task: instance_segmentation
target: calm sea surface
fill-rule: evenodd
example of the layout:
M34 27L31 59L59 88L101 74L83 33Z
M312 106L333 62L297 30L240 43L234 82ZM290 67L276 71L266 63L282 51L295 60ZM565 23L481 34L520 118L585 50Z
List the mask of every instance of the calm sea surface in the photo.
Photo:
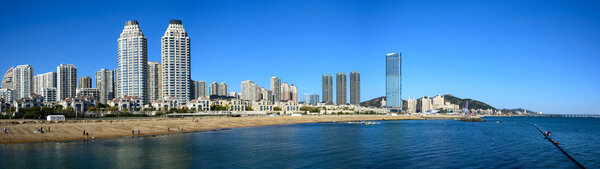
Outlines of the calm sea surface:
M543 130L551 130L554 138L569 153L587 168L600 168L600 119L586 118L546 118L515 117L511 118L485 118L489 122L463 122L451 120L423 120L383 121L377 125L364 125L333 123L300 124L276 126L237 128L229 130L201 132L164 136L133 138L100 139L93 143L74 142L7 145L0 145L0 168L574 168L578 167L541 135L536 129L529 125L509 123L496 123L496 121L517 121L534 123Z

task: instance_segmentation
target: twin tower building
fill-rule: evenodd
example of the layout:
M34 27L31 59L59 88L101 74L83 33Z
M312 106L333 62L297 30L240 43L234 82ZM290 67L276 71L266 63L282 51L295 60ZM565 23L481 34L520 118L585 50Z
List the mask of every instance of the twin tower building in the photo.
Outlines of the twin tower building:
M162 97L172 97L177 99L178 101L185 102L191 99L191 70L190 39L182 24L182 20L170 20L168 27L161 39L161 63L157 67L151 68L148 63L147 40L142 31L137 21L133 20L127 22L118 40L118 67L115 72L116 96L120 98L127 96L139 96L145 105L150 101L156 100ZM155 62L154 66L158 65Z

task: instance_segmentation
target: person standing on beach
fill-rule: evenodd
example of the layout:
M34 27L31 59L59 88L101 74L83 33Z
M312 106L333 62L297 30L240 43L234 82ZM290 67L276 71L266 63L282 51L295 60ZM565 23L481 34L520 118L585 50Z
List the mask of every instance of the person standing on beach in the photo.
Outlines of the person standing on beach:
M83 129L83 135L87 134L86 133L85 129L84 131Z
M133 133L135 133L134 130L130 131L132 132L132 136L136 135Z
M138 130L138 135L140 135L140 130Z

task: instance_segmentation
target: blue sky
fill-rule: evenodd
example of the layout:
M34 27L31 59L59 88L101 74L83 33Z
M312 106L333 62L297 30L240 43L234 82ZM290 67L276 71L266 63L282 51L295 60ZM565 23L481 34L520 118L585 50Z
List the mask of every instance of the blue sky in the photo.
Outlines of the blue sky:
M104 68L115 69L117 62L117 39L127 20L137 20L148 39L149 61L160 61L160 39L167 27L169 19L181 19L192 41L192 80L227 82L231 91L239 91L241 80L252 80L259 85L267 87L271 76L278 76L285 82L295 84L301 93L321 93L321 74L360 70L362 81L361 101L385 95L384 55L391 52L403 52L403 98L449 93L459 97L481 100L499 108L526 108L547 113L600 113L600 67L600 3L593 1L362 1L345 0L335 1L216 1L180 1L158 2L134 1L55 1L9 1L0 6L0 44L2 48L0 71L22 64L32 64L35 74L55 71L58 64L67 63L78 66L78 76L93 76L94 71Z

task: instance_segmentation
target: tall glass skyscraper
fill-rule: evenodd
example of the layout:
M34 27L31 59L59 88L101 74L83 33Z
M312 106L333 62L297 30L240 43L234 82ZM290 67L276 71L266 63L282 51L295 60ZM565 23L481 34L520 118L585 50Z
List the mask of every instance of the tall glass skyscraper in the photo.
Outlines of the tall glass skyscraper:
M137 21L131 20L133 21L127 21L118 41L118 76L118 97L131 96L138 96L144 102L141 104L146 104L148 99L147 94L148 91L147 86L147 43L147 39L142 32Z
M386 107L395 108L401 109L401 53L390 53L386 55Z

